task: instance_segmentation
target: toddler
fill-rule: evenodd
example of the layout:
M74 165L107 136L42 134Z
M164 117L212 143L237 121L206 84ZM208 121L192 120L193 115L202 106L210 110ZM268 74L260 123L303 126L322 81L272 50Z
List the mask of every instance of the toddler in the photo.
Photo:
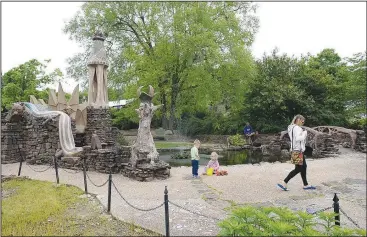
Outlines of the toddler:
M219 169L218 154L216 152L212 152L210 156L210 160L211 159L208 163L204 170L204 176L206 173L208 168L212 168L214 169L214 173L216 173Z

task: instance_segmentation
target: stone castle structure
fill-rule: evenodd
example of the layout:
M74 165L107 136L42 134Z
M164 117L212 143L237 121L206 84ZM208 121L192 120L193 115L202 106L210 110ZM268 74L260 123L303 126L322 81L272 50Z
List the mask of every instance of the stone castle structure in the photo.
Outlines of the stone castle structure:
M153 113L139 113L140 123L139 132L145 135L138 138L133 146L119 146L116 141L119 131L111 125L111 118L108 107L107 82L107 73L108 63L106 51L103 44L105 37L98 31L93 38L93 46L92 53L87 63L89 83L88 94L88 103L79 104L79 85L74 90L70 100L66 101L64 92L60 83L57 95L54 90L49 90L49 99L47 104L31 95L30 103L26 102L15 103L9 112L2 114L2 132L1 136L2 154L2 163L13 163L22 160L30 164L52 164L55 157L63 168L82 169L84 161L88 170L106 173L120 173L133 179L141 181L149 181L155 179L167 179L170 175L170 165L160 160L150 133L150 124ZM156 109L160 106L154 106L149 99L143 95L139 97L142 102L140 108Z

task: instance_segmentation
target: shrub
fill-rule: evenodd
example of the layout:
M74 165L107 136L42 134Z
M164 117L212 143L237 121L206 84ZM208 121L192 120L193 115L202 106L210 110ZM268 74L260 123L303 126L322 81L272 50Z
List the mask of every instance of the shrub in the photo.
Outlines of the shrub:
M349 236L353 235L362 236L366 236L366 230L354 229L343 228L334 225L335 213L330 213L322 212L316 215L312 215L302 211L294 212L288 208L280 207L265 207L257 208L250 206L245 206L237 208L239 207L233 209L230 217L222 221L218 224L221 229L219 235L220 236L326 236Z
M348 121L348 127L352 129L365 130L366 132L367 126L367 118L353 118Z
M246 142L242 135L238 134L231 136L228 137L228 140L231 145L238 146L242 146L246 144Z

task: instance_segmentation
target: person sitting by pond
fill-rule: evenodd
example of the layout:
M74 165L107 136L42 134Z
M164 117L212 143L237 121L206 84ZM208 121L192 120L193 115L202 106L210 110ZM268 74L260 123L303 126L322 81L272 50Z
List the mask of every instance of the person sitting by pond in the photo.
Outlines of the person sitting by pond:
M252 144L253 142L255 133L253 129L249 123L247 122L245 127L244 128L244 134L246 139L248 143L248 144Z
M194 142L194 146L191 149L191 154L192 172L193 178L199 178L198 174L199 162L200 158L199 154L198 149L200 146L200 141L196 139Z
M210 168L212 168L214 172L213 171L214 175L219 169L218 154L216 152L212 152L210 156L210 160L207 165L204 169L204 171L203 175L206 175L207 174L207 170Z

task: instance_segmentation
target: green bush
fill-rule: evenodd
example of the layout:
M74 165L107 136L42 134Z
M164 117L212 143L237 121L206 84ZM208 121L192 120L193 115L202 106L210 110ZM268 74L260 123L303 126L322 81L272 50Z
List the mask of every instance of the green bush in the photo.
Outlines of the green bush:
M356 119L358 118L353 118L348 121L348 127L352 129L363 130L365 130L366 132L367 126L367 118L362 118Z
M228 142L229 140L230 145L238 146L242 146L246 144L246 140L244 139L242 135L238 134L231 136L228 137Z
M295 212L287 208L281 207L265 207L257 208L250 206L246 206L242 207L236 208L233 209L230 217L222 221L218 224L221 229L219 235L220 236L352 236L366 236L366 230L342 228L334 225L335 214L333 213L322 212L316 215L312 215L302 211Z
M127 108L115 109L117 108L110 108L111 117L112 121L112 126L116 127L121 130L137 129L139 127L139 123L138 116L137 114L135 117L132 116L131 111Z
M208 134L222 135L229 134L235 134L242 130L244 126L241 118L237 115L226 115L215 113L206 112L208 113L199 113L187 115L183 116L178 122L178 128L177 128L180 132L182 134L190 136Z

